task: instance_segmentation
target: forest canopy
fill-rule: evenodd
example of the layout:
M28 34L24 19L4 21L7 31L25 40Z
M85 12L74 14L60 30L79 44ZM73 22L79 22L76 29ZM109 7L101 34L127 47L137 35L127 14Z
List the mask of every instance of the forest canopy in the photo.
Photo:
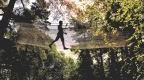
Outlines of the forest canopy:
M0 79L5 80L5 79L18 80L143 80L144 78L144 0L36 0L36 2L32 4L30 9L27 8L31 0L0 0L0 8L3 12L2 17L0 24L0 43L5 45L0 45ZM45 22L51 24L46 20L48 20L53 9L57 11L56 12L53 18L57 19L60 16L66 17L62 11L63 7L66 9L67 17L70 17L70 23L77 24L73 26L78 30L74 30L79 34L83 34L80 31L84 30L85 33L91 33L87 36L90 36L95 39L96 37L100 36L104 37L104 44L107 44L108 40L107 37L111 35L116 35L120 36L121 35L126 37L126 46L116 47L112 47L85 49L79 49L75 52L78 56L78 62L74 64L74 60L69 58L65 58L62 54L57 52L55 45L53 49L48 47L48 44L53 41L43 33L45 32L40 31L34 26L33 26L36 21ZM20 35L12 31L16 28L13 28L14 24L9 24L12 22L14 23L21 22ZM26 44L18 44L17 41L18 38L22 39L21 42L26 42ZM21 3L22 7L15 8L16 3ZM34 41L30 41L30 38L33 38ZM34 44L28 44L28 42L32 42ZM22 24L28 25L24 27ZM25 28L28 32L24 31ZM43 41L37 41L41 39ZM37 46L35 43L33 42L37 42ZM44 42L46 42L46 48ZM116 38L120 41L121 39ZM42 25L40 24L35 26ZM24 36L27 35L27 37Z

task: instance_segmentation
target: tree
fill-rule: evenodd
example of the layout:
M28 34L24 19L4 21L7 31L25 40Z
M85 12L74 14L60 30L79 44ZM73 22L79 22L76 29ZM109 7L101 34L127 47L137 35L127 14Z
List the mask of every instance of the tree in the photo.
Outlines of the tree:
M0 72L0 79L5 80L3 79L20 80L26 80L30 79L37 80L60 80L67 79L67 76L70 76L70 72L74 69L75 65L74 66L73 60L65 58L57 53L56 49L47 49L43 47L39 46L32 45L26 44L22 44L23 47L21 47L21 49L16 49L16 47L18 48L18 45L16 45L14 40L12 40L4 38L6 31L7 27L8 28L12 26L9 26L9 22L12 18L14 19L12 15L13 15L12 11L14 10L14 4L15 4L17 0L10 0L10 1L7 7L4 12L3 18L1 22L0 29L1 35L0 44L1 42L0 49L0 70L1 68L2 72ZM43 8L40 7L36 8L34 6L34 10L38 10L42 11L44 7L42 4L39 6L43 6ZM46 39L47 36L44 36L44 34L40 34L42 35L40 39L42 38L42 40ZM41 15L44 16L43 14L38 14L36 11L34 15L41 17ZM30 28L23 32L29 31L27 32L35 35L36 34L30 31L29 32ZM35 28L31 30L36 30L37 32L35 33L37 33L41 32ZM49 37L48 40L46 40L46 42L50 42L51 39ZM25 8L25 2L23 2L23 8ZM47 59L43 59L43 57L48 57ZM32 24L28 26L29 27L33 26L32 25ZM69 65L69 60L72 63L70 64ZM27 15L25 12L25 16L27 17ZM7 71L7 73L4 73L4 71ZM67 70L70 68L72 70ZM25 48L24 51L22 48ZM39 0L39 2L41 1L43 0ZM41 8L41 9L37 9L39 8ZM29 24L31 23L26 23ZM26 37L25 35L24 38ZM44 54L46 55L41 55ZM43 11L42 13L44 13ZM26 24L25 22L24 24ZM21 30L20 32L22 32ZM30 48L30 52L29 50ZM5 45L2 45L3 44Z
M83 22L89 24L85 27L87 27L87 31L91 31L90 32L93 36L94 37L98 35L103 34L110 35L107 33L112 33L121 32L123 35L128 37L127 42L127 47L123 48L116 49L114 48L109 51L108 49L107 52L109 56L109 62L110 60L109 67L109 71L113 73L111 74L113 75L106 76L112 79L115 79L114 73L118 72L118 74L119 76L124 74L132 77L131 80L139 79L141 78L142 80L142 75L140 70L139 72L138 69L141 67L136 67L136 65L137 65L141 66L137 63L143 63L143 62L138 60L138 55L142 55L144 52L143 48L144 42L142 41L143 31L144 26L143 23L144 23L143 18L143 2L140 0L132 0L134 1L126 0L122 0L124 1L118 0L110 0L108 1L104 0L102 1L96 0L93 5L88 6L86 9L87 10L80 10L78 15L75 19L83 23ZM127 73L121 73L120 69L121 70L124 71L124 67L125 65L125 69L129 70L131 72ZM119 58L122 57L123 55L125 59L122 61L118 61ZM117 67L117 69L113 70L114 66L118 66ZM120 53L121 53L121 55L120 57L116 56ZM121 67L118 67L119 66L116 65L121 65ZM121 76L125 78L127 77L125 76ZM128 59L128 62L122 62L125 61L127 61ZM112 73L108 73L110 74ZM139 77L140 75L141 77Z
M9 21L12 15L12 10L13 12L14 5L16 1L17 0L10 0L9 4L8 5L5 9L3 9L4 12L3 17L1 21L0 30L0 37L2 38L3 37L5 32L6 32L6 28L8 28Z
M1 38L4 37L4 33L6 32L6 28L10 27L8 25L13 13L13 9L15 4L17 0L10 0L7 6L8 7L6 7L2 9L4 13L3 15L3 19L2 17L0 28L1 26L0 31L0 36ZM46 5L44 0L40 1L36 1L39 2L44 9L45 6L42 6L42 4L44 5L45 4ZM0 4L3 6L4 4L4 2L8 1L6 0L1 0ZM21 1L23 5L24 8L25 6L23 0L21 0ZM25 1L27 2L28 0ZM43 3L41 3L41 2L42 2Z

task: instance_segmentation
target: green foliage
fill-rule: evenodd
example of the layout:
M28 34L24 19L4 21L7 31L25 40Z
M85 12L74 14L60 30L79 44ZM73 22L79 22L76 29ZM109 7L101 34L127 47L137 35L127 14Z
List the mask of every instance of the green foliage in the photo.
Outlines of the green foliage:
M107 14L107 18L106 18L108 22L109 26L109 28L115 29L119 31L124 32L122 33L126 35L130 38L128 40L129 44L128 46L132 48L133 48L133 49L137 55L137 53L142 53L141 50L143 48L142 44L143 45L142 39L143 33L143 27L144 29L143 22L144 24L143 17L143 8L144 8L143 4L141 0L132 0L134 1L128 0L118 0L114 2L114 1L108 3L112 6L111 7L108 12Z
M22 8L20 7L21 8L16 8L13 13L14 15L13 14L13 19L17 22L31 22L38 19L45 20L47 20L50 13L51 12L44 10L46 9L40 8L42 7L37 4L37 3L33 3L33 6L32 4L31 9Z
M10 71L7 72L7 74L11 76L5 76L6 73L2 73L1 71L0 76L1 74L0 79L4 79L8 78L13 80L17 80L21 79L22 80L26 80L29 78L31 78L33 80L67 80L70 76L70 75L77 67L77 65L72 59L64 57L65 56L60 53L59 54L54 46L53 49L36 46L32 45L22 44L14 44L3 50L2 46L0 49L0 64L4 67L1 67L1 70L4 71L5 69L5 68ZM12 47L15 46L17 47Z
M4 6L6 1L9 1L7 0L0 0L0 6L4 7L2 6Z
M128 37L127 42L126 40L127 44L126 49L118 48L120 49L115 48L109 49L108 50L102 49L102 51L106 51L106 53L102 53L108 55L108 59L106 60L109 62L105 62L107 67L103 68L105 69L106 80L114 80L118 78L118 76L123 80L138 80L143 79L143 66L140 65L143 64L143 58L142 54L144 53L144 45L143 38L142 38L144 35L144 20L143 16L144 16L143 12L144 8L144 4L142 0L99 0L95 0L95 2L94 4L87 7L85 11L82 11L80 10L77 20L88 24L87 26L86 24L87 30L85 31L89 31L93 37L94 37L101 34L106 37L110 35L110 34L107 33L112 33L112 35L120 32L124 36ZM105 40L105 43L107 43L107 40ZM95 58L99 58L97 55ZM94 55L96 55L95 52Z
M86 26L88 32L92 34L91 35L95 36L99 34L103 33L103 27L107 26L106 25L106 22L105 17L107 8L105 7L107 6L105 2L106 1L102 1L96 0L93 5L91 5L87 6L86 10L79 10L79 14L78 14L76 19L81 22L84 23L88 24Z
M124 34L122 35L128 36L128 46L124 47L116 48L105 48L99 49L83 50L79 52L81 50L76 50L78 54L79 53L80 53L79 58L80 63L79 64L74 62L73 60L69 58L65 58L62 54L57 52L55 47L52 49L43 46L30 44L10 45L11 42L8 40L4 39L0 39L1 41L0 42L4 42L4 45L9 44L8 46L0 46L0 54L1 72L3 72L7 70L9 71L10 76L5 77L5 73L0 73L0 79L4 80L7 77L11 78L13 80L26 80L26 78L30 78L34 80L85 80L91 80L95 78L99 80L139 80L143 79L144 71L144 54L143 56L144 50L144 43L142 39L142 36L144 36L144 22L143 15L144 5L142 1L143 0L95 0L94 4L87 7L85 11L79 10L78 18L74 18L79 22L77 23L84 24L85 26L86 32L90 32L90 36L94 37L101 34L108 35L107 33L114 33L120 32ZM33 11L35 12L27 11L26 11L25 15L27 18L27 12L32 14L35 15L37 14L40 18L46 19L47 18L43 18L44 14L39 14L40 9L34 6ZM12 36L10 32L5 35L9 36ZM48 39L48 43L52 42ZM26 36L22 37L26 39ZM92 75L95 74L95 76Z

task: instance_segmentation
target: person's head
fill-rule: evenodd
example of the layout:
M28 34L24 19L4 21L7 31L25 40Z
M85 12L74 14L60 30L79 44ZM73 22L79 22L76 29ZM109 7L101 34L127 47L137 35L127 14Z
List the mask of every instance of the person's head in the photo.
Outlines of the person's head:
M63 23L63 21L59 21L59 25L62 25Z

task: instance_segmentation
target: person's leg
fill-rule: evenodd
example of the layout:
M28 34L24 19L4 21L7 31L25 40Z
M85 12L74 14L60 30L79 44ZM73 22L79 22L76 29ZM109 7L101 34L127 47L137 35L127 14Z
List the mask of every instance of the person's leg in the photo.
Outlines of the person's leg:
M60 36L62 43L64 49L69 49L67 48L66 48L63 35Z
M58 34L57 37L56 36L55 40L49 45L50 49L53 44L54 43L59 39L59 38Z

